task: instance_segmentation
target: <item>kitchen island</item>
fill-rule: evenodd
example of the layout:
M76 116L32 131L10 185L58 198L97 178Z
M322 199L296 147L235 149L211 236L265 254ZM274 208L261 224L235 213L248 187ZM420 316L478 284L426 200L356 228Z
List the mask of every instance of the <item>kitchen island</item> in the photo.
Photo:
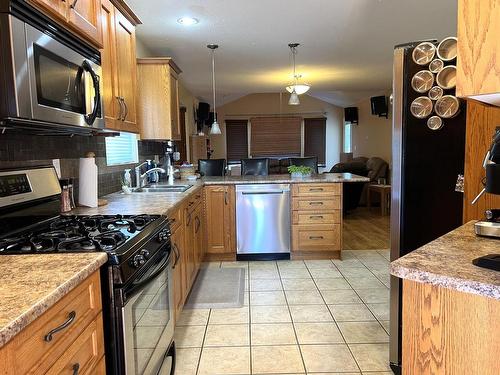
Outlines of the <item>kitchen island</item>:
M403 373L416 375L433 373L446 374L478 374L491 375L500 373L500 363L497 358L500 351L500 272L478 267L472 264L472 259L489 254L500 253L500 240L475 236L473 221L443 236L413 252L391 263L391 274L403 279L402 319L403 323L402 343Z

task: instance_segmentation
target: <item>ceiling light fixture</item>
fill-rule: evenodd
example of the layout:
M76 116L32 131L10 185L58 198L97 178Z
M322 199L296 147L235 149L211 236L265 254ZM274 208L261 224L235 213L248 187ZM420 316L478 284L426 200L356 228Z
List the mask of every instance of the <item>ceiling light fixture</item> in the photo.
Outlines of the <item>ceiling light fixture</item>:
M210 132L211 135L217 135L221 134L221 130L219 125L217 121L216 104L216 91L215 68L215 51L218 47L218 45L216 44L210 44L206 46L213 52L211 52L212 56L212 78L213 100L213 105L214 121L211 127Z
M299 105L300 101L298 95L304 94L306 92L310 89L310 85L306 83L299 83L299 79L301 78L301 75L296 73L296 59L295 57L297 53L297 47L301 44L297 43L290 43L288 45L290 49L292 54L293 64L293 79L294 79L293 83L286 87L286 90L291 93L290 98L288 104L291 105Z
M191 26L199 23L199 21L197 18L185 16L186 17L182 17L177 20L178 23L184 26Z

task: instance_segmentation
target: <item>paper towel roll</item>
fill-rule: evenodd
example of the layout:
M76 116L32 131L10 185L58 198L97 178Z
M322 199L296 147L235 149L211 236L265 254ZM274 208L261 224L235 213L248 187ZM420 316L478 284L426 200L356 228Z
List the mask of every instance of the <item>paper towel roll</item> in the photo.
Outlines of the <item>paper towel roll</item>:
M95 157L87 157L85 158L80 158L79 165L79 203L81 206L92 207L98 207L98 169L95 163Z

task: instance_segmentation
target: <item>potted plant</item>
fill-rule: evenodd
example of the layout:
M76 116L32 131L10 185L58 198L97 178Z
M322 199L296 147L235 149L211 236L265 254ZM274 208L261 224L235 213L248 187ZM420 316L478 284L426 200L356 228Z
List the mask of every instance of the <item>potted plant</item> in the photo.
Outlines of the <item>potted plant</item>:
M313 171L311 167L305 166L300 166L292 165L288 167L288 172L290 173L292 178L300 178L309 177L311 176Z

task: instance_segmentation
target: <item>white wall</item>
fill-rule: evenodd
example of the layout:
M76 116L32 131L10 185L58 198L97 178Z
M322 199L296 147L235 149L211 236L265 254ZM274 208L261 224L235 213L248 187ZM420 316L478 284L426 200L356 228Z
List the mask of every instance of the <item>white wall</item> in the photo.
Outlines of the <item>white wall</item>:
M355 104L354 106L358 107L358 117L359 121L358 125L352 126L352 148L354 157L363 156L368 157L379 157L391 164L392 146L392 113L389 113L389 118L375 116L371 114L370 97ZM382 93L385 94L388 98L391 93ZM392 108L389 104L389 110Z
M282 114L296 114L305 117L317 117L326 116L326 170L329 170L333 165L339 161L339 157L342 145L342 139L343 109L323 101L307 95L300 95L301 104L297 106L289 106L288 103L289 94L271 93L264 93L260 94L250 94L227 104L217 109L218 121L221 126L222 135L215 135L211 136L211 145L214 150L213 158L226 158L225 119L238 118L236 119L248 118L256 116Z

